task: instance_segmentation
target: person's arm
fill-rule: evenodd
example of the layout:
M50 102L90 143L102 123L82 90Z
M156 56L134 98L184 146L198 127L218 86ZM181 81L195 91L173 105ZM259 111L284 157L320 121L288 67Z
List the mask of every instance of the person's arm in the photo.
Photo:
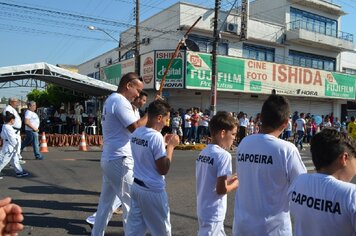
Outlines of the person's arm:
M226 176L221 176L217 178L216 190L217 194L222 195L226 194L236 189L237 189L238 185L239 185L239 181L236 174L229 178L225 175Z
M177 135L166 135L165 138L165 142L167 143L166 152L166 156L164 157L162 157L155 161L158 173L161 175L165 175L168 173L170 166L171 160L172 162L174 148L179 144L179 136Z
M148 118L148 116L146 112L145 115L138 120L128 126L127 129L132 133L138 128L142 126L146 125Z
M15 204L11 204L11 198L6 198L1 200L0 201L0 235L15 235L23 229L23 224L21 223L23 220L22 210L21 207Z

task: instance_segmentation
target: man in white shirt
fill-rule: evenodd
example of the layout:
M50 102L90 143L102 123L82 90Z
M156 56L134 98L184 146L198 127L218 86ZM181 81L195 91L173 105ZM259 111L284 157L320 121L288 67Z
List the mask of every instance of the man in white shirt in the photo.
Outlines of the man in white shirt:
M22 120L17 111L18 105L18 99L15 97L10 97L8 103L9 103L5 108L3 111L3 115L5 116L7 110L8 111L13 114L14 114L15 118L15 122L13 126L13 130L14 129L17 136L18 143L17 150L17 155L13 157L16 158L18 158L20 164L24 164L27 162L21 159L23 159L20 153L21 153L21 134Z
M39 148L39 133L38 135L40 122L38 115L35 112L37 107L36 106L36 102L32 101L31 101L27 103L28 108L25 113L25 129L26 135L25 140L22 142L21 149L22 152L24 148L31 143L32 143L34 155L37 160L41 160L45 157L40 153Z
M146 124L147 120L147 114L139 120L135 115L131 102L139 95L143 88L143 82L136 73L128 73L123 76L120 81L117 92L115 92L108 97L104 104L102 118L103 142L103 150L101 158L101 165L103 176L103 182L97 212L93 229L91 235L94 236L103 236L108 222L113 211L112 206L116 196L121 199L123 211L123 224L125 230L128 212L130 207L130 191L133 181L133 161L130 143L131 133L138 127Z
M345 134L329 128L322 131L314 136L311 142L311 148L312 159L316 169L317 173L305 174L298 176L290 187L288 192L290 200L290 210L294 220L294 236L300 236L304 235L323 236L346 235L356 235L356 207L355 203L356 195L356 184L349 183L356 174L356 142Z
M243 115L239 120L240 127L239 128L239 141L240 143L245 136L246 136L247 132L247 128L249 124L249 119L248 121L247 114L245 113L243 113Z
M264 102L261 113L261 118L262 124L260 133L247 136L242 140L237 149L236 165L237 169L237 173L240 185L236 192L233 231L233 236L260 235L279 236L292 235L291 219L289 213L289 201L287 193L288 188L296 177L302 173L306 173L306 169L302 161L299 153L296 147L291 143L278 138L288 124L290 111L288 100L284 97L279 95L270 95L268 99Z
M183 135L184 135L185 142L182 143L189 144L189 140L191 137L191 114L192 112L189 108L188 110L187 108L186 113L184 116L184 131Z
M298 137L296 143L297 148L299 143L300 146L300 149L303 150L304 150L303 145L303 139L306 129L306 122L304 118L306 114L302 113L300 115L300 118L297 119L295 123L295 129L298 135Z

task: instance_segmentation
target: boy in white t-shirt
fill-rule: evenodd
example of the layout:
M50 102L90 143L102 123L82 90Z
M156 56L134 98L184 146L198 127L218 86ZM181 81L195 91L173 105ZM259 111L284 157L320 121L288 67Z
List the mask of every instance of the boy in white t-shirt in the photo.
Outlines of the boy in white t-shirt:
M179 139L177 135L166 135L164 138L159 131L165 126L166 122L170 117L170 107L168 103L162 100L157 100L148 105L148 120L146 126L136 129L131 137L131 147L134 160L134 183L131 190L131 206L124 235L129 236L145 235L146 229L154 236L160 236L171 235L170 214L167 194L165 190L165 175L167 174L173 157L173 150L179 143Z
M234 190L238 187L238 180L236 175L229 177L232 173L231 154L224 149L229 149L236 137L237 131L237 125L235 119L227 112L219 112L210 120L209 127L211 133L212 141L199 155L196 161L196 181L197 203L197 211L199 226L198 236L213 235L225 235L224 228L224 222L227 206L227 193Z
M356 141L344 134L330 128L324 128L322 131L314 136L311 142L311 149L312 159L316 169L317 173L309 174L305 174L298 176L289 189L290 205L291 213L294 220L294 235L332 236L337 235L356 235L356 185L349 183L356 174Z
M289 213L289 201L287 193L288 188L296 177L302 173L306 173L306 169L301 159L298 149L291 143L278 138L288 124L289 120L290 109L288 100L284 97L279 95L270 95L263 105L261 112L261 118L262 126L259 134L250 135L244 138L237 148L236 165L240 185L236 192L233 231L233 236L260 235L266 236L277 235L283 236L288 235L292 235L291 221Z

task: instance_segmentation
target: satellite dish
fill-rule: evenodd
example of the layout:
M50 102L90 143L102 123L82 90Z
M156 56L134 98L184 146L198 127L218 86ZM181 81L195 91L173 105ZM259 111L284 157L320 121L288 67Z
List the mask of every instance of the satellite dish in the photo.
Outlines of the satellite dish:
M200 51L199 47L194 41L190 39L186 39L185 41L186 47L190 50L195 52L199 52Z

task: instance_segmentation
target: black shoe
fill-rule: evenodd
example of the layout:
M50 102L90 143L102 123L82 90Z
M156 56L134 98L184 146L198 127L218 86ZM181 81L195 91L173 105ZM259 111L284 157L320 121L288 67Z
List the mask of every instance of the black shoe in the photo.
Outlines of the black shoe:
M16 177L19 178L25 177L29 175L30 174L24 171L23 172L17 173L16 172Z
M36 157L36 160L43 160L45 158L42 156L40 157Z

